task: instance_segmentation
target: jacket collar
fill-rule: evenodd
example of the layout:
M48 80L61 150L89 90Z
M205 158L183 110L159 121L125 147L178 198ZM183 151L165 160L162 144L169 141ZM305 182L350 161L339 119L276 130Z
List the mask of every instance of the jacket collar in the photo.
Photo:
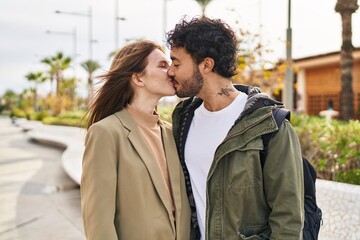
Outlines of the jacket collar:
M267 106L282 106L284 105L280 102L272 99L266 94L261 92L260 88L247 85L243 85L239 84L233 86L238 90L248 95L246 104L245 105L244 109L240 116L240 117L248 114L259 108ZM203 101L203 100L197 97L191 97L183 102L183 107L185 111L183 111L179 114L184 114L188 111L193 111L200 106Z
M266 94L261 92L260 88L251 86L241 85L235 85L235 88L239 90L240 91L242 91L248 95L247 101L245 105L244 109L240 116L241 117L246 115L256 110L257 109L268 106L283 106L283 104L282 103L272 99Z

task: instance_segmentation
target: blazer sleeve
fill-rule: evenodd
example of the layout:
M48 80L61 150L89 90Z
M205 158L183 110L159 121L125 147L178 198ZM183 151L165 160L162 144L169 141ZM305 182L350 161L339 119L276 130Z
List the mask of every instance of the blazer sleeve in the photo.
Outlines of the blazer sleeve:
M109 129L100 125L94 124L88 130L85 141L85 148L82 165L81 192L81 207L85 233L88 240L104 240L102 239L113 240L118 239L114 223L116 207L117 170L117 157L116 142Z
M273 136L269 143L269 148L264 168L264 180L265 192L271 211L269 218L269 224L271 228L271 239L279 239L298 240L302 239L302 233L304 213L304 196L303 169L300 144L296 133L288 121L284 121L277 134Z

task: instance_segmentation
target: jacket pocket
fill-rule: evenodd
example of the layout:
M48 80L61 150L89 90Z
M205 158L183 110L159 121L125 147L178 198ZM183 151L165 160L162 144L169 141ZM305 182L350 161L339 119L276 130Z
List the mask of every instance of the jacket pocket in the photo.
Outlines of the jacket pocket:
M270 239L271 230L269 226L270 225L253 225L255 226L251 226L241 227L238 232L240 238L238 239L247 240L266 240Z
M223 162L225 171L224 176L225 177L227 190L235 192L240 192L245 193L251 191L262 191L263 189L262 171L259 156L259 149L250 149L245 152L239 150L229 153L226 157Z

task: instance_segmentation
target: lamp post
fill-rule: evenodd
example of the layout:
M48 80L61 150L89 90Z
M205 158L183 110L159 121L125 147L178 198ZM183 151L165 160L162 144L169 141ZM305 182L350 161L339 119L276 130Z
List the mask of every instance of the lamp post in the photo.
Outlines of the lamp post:
M55 13L60 14L64 14L73 15L77 16L88 17L89 21L89 55L89 59L92 60L93 56L92 57L93 53L92 44L95 42L92 37L92 9L90 6L87 13L73 12L68 12L56 10Z
M163 34L166 34L167 26L167 1L169 0L163 0ZM166 35L165 36L166 38Z
M293 86L294 86L293 79L292 48L292 39L291 18L291 0L288 0L288 27L286 33L287 33L286 46L286 70L284 86L284 99L285 107L292 111L294 110L293 101L293 91L294 93Z
M167 2L171 0L163 0L163 35L164 39L166 39L167 25L167 12L168 8L167 6ZM164 48L165 53L168 53L168 50L165 44L164 44L163 48Z
M76 62L77 54L77 32L75 27L74 27L72 32L66 32L56 31L46 30L46 34L54 34L65 35L72 36L73 40L73 54L74 70L75 76L76 74L76 70L77 60Z
M115 0L115 51L117 51L119 46L118 47L119 38L118 21L124 21L127 19L123 17L119 17L118 14L118 0Z

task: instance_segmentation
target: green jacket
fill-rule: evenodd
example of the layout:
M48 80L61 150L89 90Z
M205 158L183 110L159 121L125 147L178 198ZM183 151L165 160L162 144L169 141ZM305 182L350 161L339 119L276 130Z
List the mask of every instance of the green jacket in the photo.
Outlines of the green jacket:
M285 121L279 130L271 112L276 107L283 107L280 103L269 98L256 88L238 85L237 88L248 95L247 102L243 111L230 130L222 143L217 148L207 179L207 196L205 236L205 240L260 239L297 240L302 239L302 232L304 213L303 195L304 190L303 181L303 172L300 145L296 134L289 122ZM173 113L173 132L177 145L181 163L184 171L188 197L192 212L192 239L199 239L200 235L196 218L196 208L191 188L190 177L185 164L184 153L184 148L188 131L194 111L203 101L197 98L191 98L179 103ZM263 148L263 142L261 136L277 130L279 131L270 139L266 163L262 169L259 153Z

